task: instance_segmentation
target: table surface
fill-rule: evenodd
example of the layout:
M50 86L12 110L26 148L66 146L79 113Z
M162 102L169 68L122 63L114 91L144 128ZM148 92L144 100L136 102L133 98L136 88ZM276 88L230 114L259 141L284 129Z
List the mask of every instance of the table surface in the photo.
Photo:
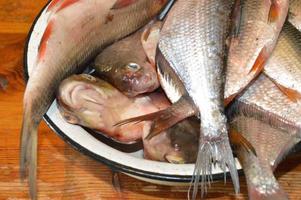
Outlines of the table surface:
M117 192L112 183L112 171L104 165L78 152L63 141L43 122L40 126L39 131L39 142L38 175L39 199L145 199L186 199L187 195L187 187L177 186L172 187L155 185L137 180L119 173L119 180L121 187L121 192ZM27 183L20 182L19 175L19 149L20 129L22 117L22 98L25 86L23 80L23 49L27 34L35 17L47 1L45 0L0 0L0 77L0 116L3 116L0 120L0 199L28 199L28 192ZM291 156L280 165L276 172L276 176L283 187L287 192L291 199L301 199L301 159L301 153ZM247 192L244 177L241 177L241 194L235 196L231 183L216 182L208 192L207 199L247 199Z

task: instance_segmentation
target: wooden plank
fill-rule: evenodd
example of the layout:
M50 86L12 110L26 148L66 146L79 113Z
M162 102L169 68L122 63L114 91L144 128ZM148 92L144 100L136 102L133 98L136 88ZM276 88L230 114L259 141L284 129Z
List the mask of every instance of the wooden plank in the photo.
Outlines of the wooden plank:
M112 176L111 170L102 164L87 157L74 150L57 136L47 127L45 123L42 123L39 129L39 164L38 169L39 199L46 199L140 199L148 200L153 199L186 199L187 195L187 187L174 186L161 186L140 181L124 175L120 175L121 194L117 193L111 182ZM22 117L22 98L24 90L23 71L23 62L22 58L25 39L32 22L39 11L47 1L45 0L0 0L0 55L1 59L0 66L0 114L1 118L0 123L0 199L28 199L27 184L23 183L19 180L19 135ZM301 195L301 163L300 165L301 153L282 163L276 174L279 179L280 183L288 193L291 199L300 199ZM214 183L208 193L207 199L247 199L247 194L246 185L243 177L241 177L242 193L236 197L233 193L233 188L230 180L225 184L221 182Z

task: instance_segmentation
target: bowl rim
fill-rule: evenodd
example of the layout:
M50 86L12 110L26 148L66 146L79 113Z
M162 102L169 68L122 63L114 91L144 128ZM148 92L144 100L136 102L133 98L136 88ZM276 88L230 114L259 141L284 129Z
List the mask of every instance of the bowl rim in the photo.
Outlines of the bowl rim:
M166 182L185 183L191 182L192 178L192 175L188 176L189 175L165 174L152 172L134 168L129 166L124 165L108 159L98 154L94 153L88 149L84 147L72 139L63 132L50 118L47 113L42 117L46 123L56 134L73 148L83 154L94 159L95 160L100 162L108 167L115 172L120 172L149 179L157 180ZM28 71L28 60L27 58L29 43L36 24L47 7L52 0L49 0L39 12L35 18L31 26L26 39L23 54L23 61L24 65L23 66L24 72L23 76L26 84L29 78ZM230 172L220 173L212 174L213 180L222 180L226 176L227 178L230 177ZM239 175L243 174L242 169L238 169Z

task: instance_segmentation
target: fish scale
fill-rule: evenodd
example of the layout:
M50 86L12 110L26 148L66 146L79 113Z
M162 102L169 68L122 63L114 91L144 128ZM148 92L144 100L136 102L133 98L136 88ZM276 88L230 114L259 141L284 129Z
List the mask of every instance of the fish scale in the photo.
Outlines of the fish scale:
M299 31L289 23L286 23L283 28L278 40L276 47L267 63L264 68L264 73L272 79L277 84L281 85L283 92L290 90L291 94L287 93L288 97L296 101L301 101L301 82L300 84L301 76L301 35Z
M236 34L232 33L230 37L230 44L227 62L226 74L225 93L226 105L230 102L261 72L265 63L270 56L276 44L278 36L286 18L288 10L288 0L270 1L272 0L236 0L240 2L239 9L235 9L241 14L234 13L238 16L234 20L235 24L231 24L238 30Z
M300 116L301 112L295 112L300 110L299 107L301 106L296 103L294 103L283 94L279 94L280 92L277 87L276 93L275 90L276 87L266 76L262 75L258 80L256 86L254 83L239 99L239 100L251 106L252 105L259 110L264 110L269 113L273 113L272 117L273 120L275 115L284 118L278 121L275 121L275 126L279 124L283 123L295 126L301 126ZM259 117L259 112L257 117L264 118L261 114ZM271 120L270 118L264 117L267 120ZM265 89L273 87L271 89ZM289 117L286 116L289 115Z
M198 115L201 120L201 133L199 151L194 173L194 190L191 198L196 198L196 192L200 174L202 174L202 196L206 189L205 182L210 180L211 171L211 159L215 162L219 162L221 168L225 170L226 165L229 167L236 192L239 190L239 186L237 173L231 149L229 143L227 133L226 119L223 113L223 74L224 66L225 42L228 31L230 9L233 4L229 1L221 1L217 2L202 0L178 0L170 12L163 26L158 46L159 51L168 62L183 84L190 98L199 111ZM165 91L168 96L173 96L168 94L170 91Z
M273 170L275 170L278 164L284 159L287 154L297 143L301 141L301 108L299 104L290 100L287 96L282 93L278 88L266 75L262 74L258 78L228 109L228 115L231 120L230 126L244 136L253 146L256 149L257 157L249 153L242 148L237 149L238 156L242 164L247 181L249 196L250 199L274 199L276 200L289 199L280 186L273 174Z
M289 13L288 21L292 24L300 31L301 31L301 1L299 0L290 0Z

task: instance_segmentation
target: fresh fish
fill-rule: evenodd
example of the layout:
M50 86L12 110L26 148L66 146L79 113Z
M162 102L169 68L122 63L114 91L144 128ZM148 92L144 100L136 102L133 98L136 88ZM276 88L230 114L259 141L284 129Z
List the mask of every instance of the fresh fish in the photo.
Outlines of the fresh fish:
M300 31L301 31L301 1L299 0L290 0L289 11L288 21L292 24Z
M171 9L165 21L162 29L158 47L157 60L159 74L161 74L160 82L167 95L174 104L166 110L135 118L123 121L116 125L122 125L131 122L146 120L153 121L153 126L148 138L160 133L178 122L188 117L196 115L201 119L198 157L193 177L194 187L192 198L196 198L200 177L200 173L202 176L202 196L206 188L206 182L210 180L210 176L212 172L212 163L218 162L223 170L226 170L226 166L229 168L235 188L235 192L239 192L239 187L238 176L231 148L228 140L226 118L223 113L224 108L223 101L223 75L226 37L229 25L229 17L233 1L182 0L178 0Z
M100 53L95 60L93 66L100 77L106 80L112 84L122 92L128 96L132 97L140 94L153 91L159 87L159 82L154 64L149 61L142 45L141 40L142 34L144 30L143 28L137 32L113 44Z
M160 134L155 136L149 140L145 139L148 133L144 132L145 134L143 138L144 153L144 157L151 160L162 161L177 164L193 163L196 161L198 150L198 142L200 126L200 121L196 118L189 118L182 121Z
M290 100L286 95L284 95L272 81L264 75L260 75L258 79L246 90L244 94L235 101L230 107L228 111L230 122L230 126L236 131L241 134L252 144L256 151L257 157L252 154L247 153L244 149L238 147L237 154L243 166L248 185L249 199L269 199L273 200L288 199L287 195L281 188L273 174L273 171L279 163L296 144L301 141L301 108L299 104Z
M129 98L123 94L118 90L108 83L102 80L86 74L74 75L64 80L61 84L57 93L58 107L63 117L67 122L84 126L101 132L107 136L119 142L126 143L131 143L142 138L143 133L150 129L150 122L143 122L136 124L129 124L125 126L119 127L114 126L118 121L132 117L138 116L142 113L147 114L168 107L170 104L166 97L162 94L155 93L150 95L146 95L133 98Z
M61 4L52 13L38 49L38 56L34 66L28 66L32 69L29 73L29 79L24 96L24 104L21 146L20 167L21 178L24 179L28 167L29 175L30 194L33 200L37 198L36 194L37 138L37 128L39 124L55 96L55 93L61 81L71 74L82 71L89 60L105 47L119 39L131 33L147 23L157 14L167 2L167 0L134 0L130 1L126 0L87 0L83 1L75 0L64 0L56 2Z
M299 31L293 26L289 23L286 23L283 28L278 40L276 47L267 63L264 68L264 72L278 87L282 92L288 96L291 100L296 102L301 100L301 39L301 35Z
M232 14L232 27L230 35L230 44L227 61L225 91L225 104L228 104L262 71L264 65L270 56L276 44L277 39L287 15L289 0L236 0L234 11Z

